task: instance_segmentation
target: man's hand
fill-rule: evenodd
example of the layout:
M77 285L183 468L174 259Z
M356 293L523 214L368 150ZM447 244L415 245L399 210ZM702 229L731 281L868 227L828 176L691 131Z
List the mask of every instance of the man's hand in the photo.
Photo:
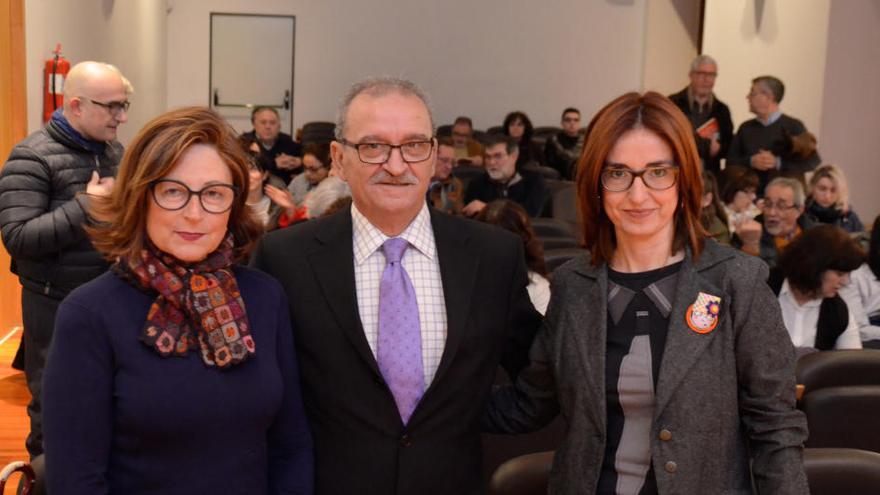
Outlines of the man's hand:
M721 147L721 145L717 137L713 137L711 140L710 145L710 156L714 157L717 156L720 151Z
M742 250L750 254L758 255L760 251L760 241L762 234L762 225L755 220L746 218L742 221L734 225L734 230L737 236L739 237L743 244Z
M774 154L767 150L762 150L751 156L751 167L757 170L764 171L775 169L776 165L776 158Z
M87 184L86 190L86 194L93 196L105 197L110 195L116 180L112 177L100 177L97 171L93 171L91 178Z
M473 200L464 207L462 211L463 214L469 217L472 217L477 215L486 207L486 203L479 200Z
M301 166L301 158L285 154L283 152L276 156L275 161L278 168L284 170L290 170L295 169Z

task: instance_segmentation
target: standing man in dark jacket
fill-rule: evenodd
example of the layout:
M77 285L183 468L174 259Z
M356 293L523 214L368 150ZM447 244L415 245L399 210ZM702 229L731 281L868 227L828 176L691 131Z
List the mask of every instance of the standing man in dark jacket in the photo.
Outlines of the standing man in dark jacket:
M697 147L704 169L712 171L716 176L720 171L720 160L727 155L733 136L733 125L729 108L714 95L713 90L718 73L716 60L707 55L698 55L691 64L689 75L690 83L685 89L669 97L683 112L694 128Z
M113 66L98 62L82 62L72 68L64 85L64 107L56 111L44 128L30 135L14 147L0 174L0 232L4 244L12 259L11 271L17 274L22 285L22 314L24 329L25 373L32 398L28 408L32 428L25 444L32 458L42 453L41 394L41 378L53 330L56 311L59 303L71 290L104 272L108 265L93 248L83 228L88 222L88 197L107 195L112 189L117 168L123 153L122 145L116 140L118 126L127 121L128 97L133 91L130 82Z

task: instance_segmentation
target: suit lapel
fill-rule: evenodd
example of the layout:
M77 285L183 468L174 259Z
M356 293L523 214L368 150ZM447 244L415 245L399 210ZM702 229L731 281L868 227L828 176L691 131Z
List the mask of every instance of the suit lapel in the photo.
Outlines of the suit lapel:
M468 231L460 228L460 224L453 224L448 217L431 209L431 218L440 269L447 316L447 336L443 354L433 381L425 395L440 381L454 359L456 353L466 331L473 291L479 262L478 253L471 252L467 248L469 237Z
M588 411L595 425L604 430L606 422L605 379L606 345L607 333L608 282L606 266L595 267L589 264L588 258L584 257L575 271L583 277L582 283L571 288L570 292L577 295L578 299L569 306L563 308L562 324L575 329L574 338L577 349L581 356L582 374L580 378L589 392L584 396L598 398L582 405Z
M689 252L680 270L676 292L669 319L668 333L658 379L656 395L655 418L660 415L684 377L703 352L711 340L715 338L716 330L701 334L688 327L686 316L688 309L696 300L700 292L722 297L720 318L726 318L724 307L729 307L724 300L726 296L720 289L700 274L699 267L695 267ZM705 266L706 258L712 258L712 254L705 251L700 264ZM715 329L720 328L720 320Z
M338 214L332 216L323 224L316 234L316 238L321 248L308 255L309 261L319 285L339 327L364 361L376 374L381 376L374 356L367 341L359 315L354 272L354 259L352 243L352 223L350 211L346 209Z

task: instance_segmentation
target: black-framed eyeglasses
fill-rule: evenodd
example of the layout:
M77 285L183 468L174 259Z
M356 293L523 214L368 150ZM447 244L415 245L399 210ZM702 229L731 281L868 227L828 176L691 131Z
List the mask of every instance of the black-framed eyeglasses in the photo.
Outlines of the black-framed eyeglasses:
M374 143L370 142L360 143L352 143L344 139L338 141L344 145L355 148L359 158L363 163L372 164L384 164L389 160L393 149L398 149L404 162L410 163L423 162L431 157L434 147L434 140L419 140L406 142L398 145L394 145L386 143Z
M789 210L796 209L800 206L781 202L774 203L765 199L760 207L764 211L768 211L776 210L782 212Z
M160 179L151 184L152 195L157 205L165 210L176 211L185 207L194 195L199 197L199 201L205 212L217 214L224 213L232 208L238 191L235 186L228 184L213 184L196 191L191 189L181 182L173 179Z
M107 109L109 113L113 116L118 116L122 112L127 112L130 107L130 102L126 100L121 102L115 101L105 103L94 100L90 98L81 96L80 98L87 100L91 103Z
M637 172L627 168L613 167L608 167L602 170L600 178L604 188L611 192L622 192L628 190L632 185L636 177L640 177L647 188L655 190L665 190L675 185L677 178L679 168L675 165L667 165L665 166L655 166L649 167Z

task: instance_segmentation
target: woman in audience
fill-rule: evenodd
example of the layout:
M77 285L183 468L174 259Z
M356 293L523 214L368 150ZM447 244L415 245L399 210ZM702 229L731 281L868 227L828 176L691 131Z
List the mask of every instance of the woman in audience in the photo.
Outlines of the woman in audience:
M312 493L313 458L310 434L302 404L286 296L276 280L241 265L263 230L247 204L248 161L227 122L206 108L184 108L158 116L140 131L126 151L110 198L89 198L91 215L101 221L90 228L94 246L115 262L111 271L71 293L61 304L44 378L44 422L48 492L57 494L236 493Z
M524 112L519 111L515 111L508 114L504 119L502 133L517 140L519 151L516 165L517 169L528 164L539 165L543 162L543 153L541 147L532 140L534 129L532 123L529 118Z
M719 198L717 183L714 174L710 171L704 170L702 175L703 179L703 186L702 207L700 220L702 225L709 237L720 243L730 245L731 236L728 226L728 220L723 206Z
M832 225L821 225L807 230L788 245L780 255L777 268L771 272L769 284L777 294L785 325L796 348L825 350L836 349L858 349L862 348L855 316L837 292L849 283L849 273L859 267L864 260L864 255L860 247L845 231Z
M255 141L250 144L243 143L244 149L248 159L249 186L246 203L256 216L267 231L273 230L279 227L279 217L287 211L295 207L292 196L288 192L282 179L269 173L267 163L268 158L261 153Z
M311 143L304 146L303 151L303 173L295 177L288 186L290 192L296 205L301 205L308 193L316 188L328 175L331 167L330 148L329 143Z
M530 218L524 208L515 202L508 200L496 200L489 203L482 211L477 218L482 221L497 226L514 233L520 237L523 243L528 271L529 284L527 288L530 299L536 310L545 315L550 296L550 285L541 242L532 229Z
M878 216L873 223L867 257L867 261L858 268L850 273L850 284L841 289L840 294L846 302L848 307L853 313L859 328L860 337L865 348L880 349L880 216Z
M484 418L487 431L520 433L541 427L561 411L567 423L566 436L555 454L549 493L751 493L753 480L759 493L807 494L801 447L806 437L806 421L795 407L794 352L772 293L765 283L768 268L759 260L703 238L699 222L701 192L700 164L690 123L672 102L655 92L625 94L604 107L591 122L577 175L578 201L589 256L574 259L553 272L554 285L547 316L530 352L531 362L513 385L496 390Z
M816 222L834 225L839 227L850 233L864 232L864 226L856 213L852 210L848 200L848 189L846 179L842 171L835 165L827 164L819 167L815 170L809 181L809 196L807 200L805 213Z
M723 202L728 222L728 229L731 235L735 233L738 226L746 222L753 220L762 213L760 208L755 203L757 190L759 183L759 177L753 171L741 167L731 166L722 171L721 201Z

